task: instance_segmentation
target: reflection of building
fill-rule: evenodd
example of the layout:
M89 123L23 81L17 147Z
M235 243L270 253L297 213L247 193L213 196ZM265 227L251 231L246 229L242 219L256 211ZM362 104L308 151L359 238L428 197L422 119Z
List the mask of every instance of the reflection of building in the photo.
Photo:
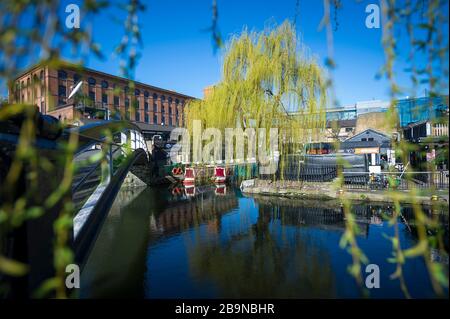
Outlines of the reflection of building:
M394 150L391 149L391 137L382 133L372 129L368 129L348 139L341 144L341 149L345 152L357 154L368 154L370 163L369 170L373 172L379 172L381 165L386 164L395 165L395 155Z
M435 120L444 117L448 116L448 95L431 98L429 97L425 97L410 99L406 99L398 100L396 104L396 109L397 107L401 127L405 127L410 124L426 120Z
M316 227L321 229L332 230L343 232L345 231L345 221L343 211L339 206L332 206L315 201L308 203L303 203L298 201L285 199L278 200L273 198L259 197L255 199L258 204L259 208L264 220L268 223L274 220L280 220L283 225L288 225L304 227ZM371 212L366 205L362 206L354 205L353 210L359 227L361 231L359 235L366 237L368 236Z
M16 78L9 91L10 102L22 102L36 104L42 113L52 115L58 118L72 122L78 119L114 119L121 118L135 122L143 129L155 130L163 126L174 127L183 125L183 111L185 103L192 97L172 91L137 82L130 83L130 80L87 68L81 68L66 62L63 67L57 70L45 65L36 65ZM81 80L83 84L75 98L67 99L72 90Z
M197 194L190 199L182 201L176 200L166 203L166 208L155 216L155 228L165 235L178 232L183 229L195 226L203 223L207 224L208 231L216 233L220 230L220 216L230 211L238 206L238 201L234 192L217 196L212 187L210 190L195 192Z

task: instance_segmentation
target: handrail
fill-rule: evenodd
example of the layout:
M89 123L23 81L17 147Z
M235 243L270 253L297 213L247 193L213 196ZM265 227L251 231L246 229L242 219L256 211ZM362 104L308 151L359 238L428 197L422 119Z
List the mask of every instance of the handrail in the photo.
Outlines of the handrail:
M145 151L138 149L129 157L127 159L126 163L119 168L117 172L112 178L110 182L106 187L90 214L88 218L75 239L74 244L75 260L82 270L84 266L98 234L101 226L108 213L111 206L130 168L138 158L145 155Z
M84 175L81 179L72 189L72 193L75 193L78 189L84 182L87 178L91 176L101 164L101 159L88 173ZM117 152L120 148L116 148L111 154L112 155Z
M63 133L60 138L67 139L70 134L77 134L80 138L77 153L82 151L91 145L95 142L104 144L120 146L122 145L113 142L109 142L105 141L106 135L105 137L104 131L109 129L112 135L123 132L125 130L134 130L142 134L141 130L138 126L133 123L126 121L111 120L107 121L98 121L91 123L78 127L73 127L65 129ZM88 141L83 143L83 140L87 140Z

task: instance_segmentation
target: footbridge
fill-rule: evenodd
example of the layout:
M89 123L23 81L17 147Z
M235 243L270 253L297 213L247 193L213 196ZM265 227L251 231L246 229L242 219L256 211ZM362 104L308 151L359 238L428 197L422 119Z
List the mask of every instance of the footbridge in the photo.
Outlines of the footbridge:
M0 252L5 256L30 266L27 275L16 280L21 282L10 292L10 296L21 297L28 297L49 278L55 276L55 256L56 228L61 212L67 203L72 203L73 221L66 244L73 250L74 262L82 269L105 219L121 187L127 182L144 185L149 183L153 177L151 172L152 164L151 156L140 128L132 123L121 121L100 121L77 127L73 126L63 129L57 120L39 113L36 117L36 136L31 145L36 152L36 156L50 163L54 169L50 171L41 170L34 171L27 165L23 165L23 170L14 188L8 189L4 186L10 170L17 158L17 151L21 142L21 130L25 122L25 118L18 118L0 123L0 186L0 207L13 207L18 199L27 198L26 205L32 207L46 207L45 202L64 182L67 168L63 163L73 163L71 188L56 204L46 208L41 216L27 219L8 233L0 233L4 249ZM31 187L28 181L29 174L35 174L39 187L29 196ZM68 159L67 150L70 141L77 141L73 157Z
M145 185L151 177L150 166L150 154L142 133L139 127L129 122L115 121L101 121L78 127L67 129L61 138L68 139L72 133L78 136L78 147L73 159L76 169L72 184L72 199L75 209L75 213L73 221L73 245L76 262L83 266L104 219L107 215L114 200L119 190L127 178L134 180L135 184Z

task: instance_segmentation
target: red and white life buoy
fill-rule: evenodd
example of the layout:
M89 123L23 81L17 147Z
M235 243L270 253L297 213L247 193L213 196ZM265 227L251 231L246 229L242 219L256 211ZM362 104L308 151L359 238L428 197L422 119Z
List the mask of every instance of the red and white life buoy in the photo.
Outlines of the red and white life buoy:
M196 173L194 169L195 168L186 168L184 174L184 178L183 183L186 184L195 184Z

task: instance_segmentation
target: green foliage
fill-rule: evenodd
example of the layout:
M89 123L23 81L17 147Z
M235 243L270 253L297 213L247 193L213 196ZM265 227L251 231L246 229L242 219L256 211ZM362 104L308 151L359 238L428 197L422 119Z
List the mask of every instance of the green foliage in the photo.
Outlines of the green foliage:
M18 115L24 116L24 121L20 127L19 140L6 176L0 180L0 275L21 276L26 275L30 267L5 255L4 243L7 233L22 225L31 219L40 218L52 211L59 213L53 225L54 235L54 261L55 277L47 279L37 291L32 292L34 297L56 296L58 298L66 298L65 275L65 266L73 262L74 256L69 244L72 228L74 209L71 196L71 190L74 174L78 168L100 161L105 161L105 151L83 162L73 163L73 157L78 144L78 136L70 133L68 139L60 141L57 153L53 158L35 147L36 135L36 106L22 103L10 103L2 99L0 106L0 121L7 121ZM118 19L124 26L124 36L116 51L122 61L122 74L131 78L138 57L136 44L140 42L140 34L137 16L145 7L140 0L129 0L119 4L111 1L95 0L86 0L81 5L81 12L84 19L80 29L65 29L65 15L59 14L64 11L61 1L27 1L5 0L0 2L0 83L8 85L12 94L14 86L13 82L16 75L24 71L23 67L38 62L53 69L65 66L66 62L60 59L60 51L71 49L72 57L84 62L86 53L93 54L100 58L104 56L99 44L93 40L91 29L92 17L115 4L127 15ZM83 66L82 62L73 66L81 70ZM45 194L43 190L46 185L51 185ZM25 190L19 189L19 185L27 185ZM30 86L38 85L34 78ZM2 291L8 290L2 284Z
M324 73L315 60L308 55L308 50L300 43L293 25L287 21L277 27L269 28L261 32L250 32L244 29L241 34L232 37L226 47L222 73L222 80L214 86L211 93L203 100L190 101L185 110L187 128L192 130L194 120L200 120L204 128L212 127L222 130L226 128L263 128L267 130L274 127L279 129L279 150L282 155L288 155L303 149L302 143L307 142L310 137L318 134L325 125L325 110L326 96Z

